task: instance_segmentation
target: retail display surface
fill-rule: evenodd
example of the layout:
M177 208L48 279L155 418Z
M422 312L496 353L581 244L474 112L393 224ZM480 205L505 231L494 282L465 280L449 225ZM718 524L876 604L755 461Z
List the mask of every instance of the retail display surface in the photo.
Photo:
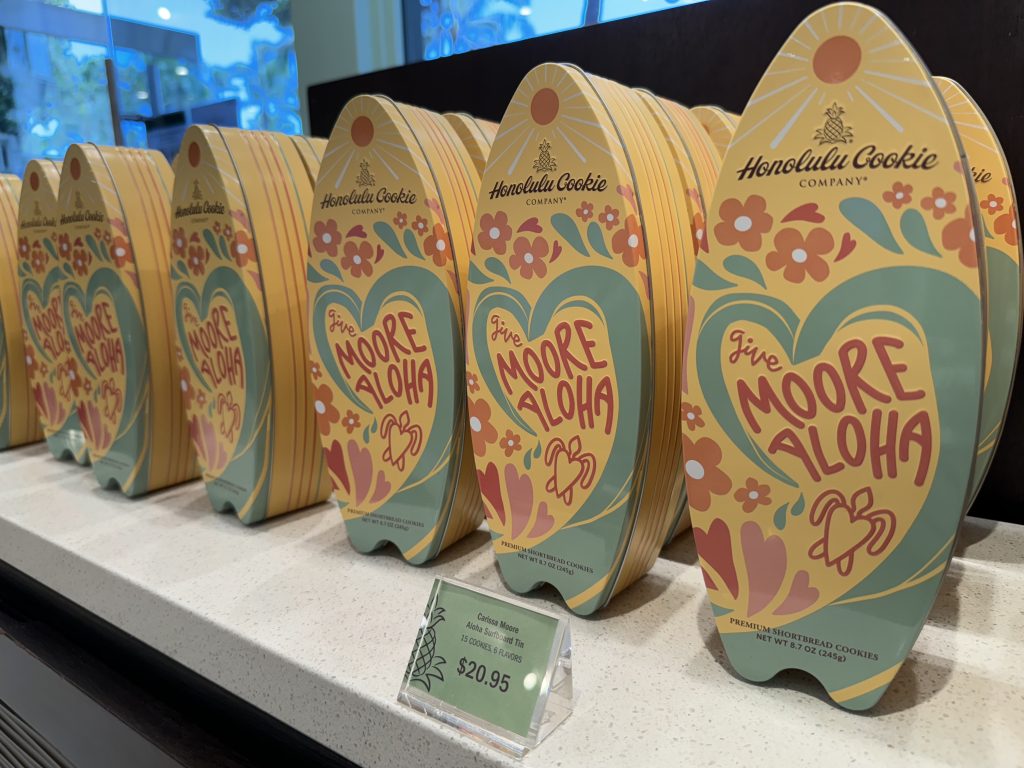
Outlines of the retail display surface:
M54 461L41 443L0 455L0 559L129 634L360 765L512 766L515 762L399 705L396 697L433 577L449 576L508 595L496 568L488 534L481 530L452 546L427 567L410 569L394 548L363 556L350 545L334 505L327 503L247 529L232 514L211 514L203 483L195 481L134 500L97 487L88 469ZM690 533L670 543L649 573L590 619L571 616L575 710L568 720L522 762L528 766L589 766L784 763L939 765L1012 765L1024 754L1024 637L1024 527L968 518L924 630L884 698L867 714L852 714L828 703L824 689L803 673L784 673L765 685L751 685L732 673L717 634ZM569 615L553 589L547 587L528 598L539 606Z

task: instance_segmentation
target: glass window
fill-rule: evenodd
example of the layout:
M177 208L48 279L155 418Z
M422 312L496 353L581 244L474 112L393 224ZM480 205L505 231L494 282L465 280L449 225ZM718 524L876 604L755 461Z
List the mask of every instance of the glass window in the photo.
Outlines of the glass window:
M405 0L406 56L408 61L426 60L588 25L689 4L703 0Z
M0 1L0 169L20 174L29 158L40 156L62 157L70 142L115 143L107 85L106 60L113 61L122 142L132 146L154 146L172 155L188 122L206 122L294 133L302 131L290 0L7 0Z

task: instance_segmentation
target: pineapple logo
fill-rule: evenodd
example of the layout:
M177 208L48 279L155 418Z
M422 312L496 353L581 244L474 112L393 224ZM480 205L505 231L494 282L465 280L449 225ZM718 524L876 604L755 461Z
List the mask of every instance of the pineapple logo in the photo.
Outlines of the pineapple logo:
M818 140L819 145L851 143L853 139L853 131L843 123L842 116L846 111L834 101L832 106L826 109L825 113L826 119L824 125L815 132L814 139Z
M192 198L195 200L202 200L202 194L197 180L196 180L193 187Z
M552 172L557 171L557 164L556 160L550 153L551 144L544 139L539 146L539 154L533 164L533 169L537 172Z
M74 201L74 207L77 209L83 209L83 204L80 192L76 191Z
M360 172L355 182L360 186L367 187L375 185L375 179L370 171L368 162L364 159L360 164Z
M447 662L443 657L435 655L436 647L436 627L445 620L443 607L437 606L431 613L427 625L421 627L417 636L416 642L406 670L406 677L409 681L419 683L429 693L432 679L443 682L445 678L441 667Z

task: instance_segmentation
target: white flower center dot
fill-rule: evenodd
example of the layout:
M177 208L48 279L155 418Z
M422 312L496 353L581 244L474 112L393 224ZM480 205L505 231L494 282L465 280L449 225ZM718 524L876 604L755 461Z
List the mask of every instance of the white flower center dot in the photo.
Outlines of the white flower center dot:
M322 237L322 241L326 244L330 244L332 241L332 237L330 233L324 233Z
M759 494L757 490L753 490L748 493L748 498L751 500L756 500L759 498Z
M691 459L686 462L684 467L687 475L696 480L702 480L705 474L705 470L702 464L695 460Z
M315 400L315 409L317 413L323 415L326 411L326 406L321 400Z
M469 421L471 429L475 432L480 432L482 428L481 420L476 416L472 416Z
M704 233L704 229L699 229L695 232L698 240L703 240Z
M236 248L238 254L243 255L247 254L249 249L247 245L243 244L238 244Z
M514 441L510 439L508 440L507 441L507 445L510 447L514 446Z
M694 412L688 412L686 415L687 420L691 421L695 420L696 416Z
M614 216L611 214L607 214L606 216L606 220L610 222L614 220Z
M117 247L115 250L115 254L119 257L123 257L126 253L124 248L122 247Z
M904 193L901 191L895 193L895 199L900 200L904 199Z
M807 261L808 255L804 249L798 248L792 251L791 256L792 260L797 263L801 264Z
M72 370L70 371L69 372L69 379L73 381L76 379L76 375L74 371Z
M438 239L435 244L435 247L438 252L442 252L446 249L446 244L444 240Z
M498 239L500 235L500 231L498 227L494 226L489 231L489 236L492 240L494 239Z
M523 258L524 262L527 264L532 264L534 260L534 257L532 253L526 253Z
M357 255L356 254L353 258L353 264L357 265L361 264L362 261L361 256Z
M972 242L976 242L976 238L974 228L973 230L973 226L969 232L969 238Z
M180 389L184 392L188 390L188 384L186 380L185 379L181 379L180 384Z
M740 232L745 232L750 230L752 226L752 221L750 217L743 215L736 218L734 222L734 228Z
M948 203L944 197L940 197L936 199L934 204L936 208L941 209L945 208Z
M636 248L639 242L638 238L636 234L630 234L627 239L627 243L630 248Z

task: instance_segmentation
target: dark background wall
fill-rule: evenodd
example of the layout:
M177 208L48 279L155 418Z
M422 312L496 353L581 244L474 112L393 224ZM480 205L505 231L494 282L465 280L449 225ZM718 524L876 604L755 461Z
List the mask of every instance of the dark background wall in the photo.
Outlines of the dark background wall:
M804 17L825 3L812 0L713 0L707 2L383 71L310 87L308 96L313 135L328 136L339 111L347 100L358 93L383 93L395 99L439 111L462 111L499 121L512 94L527 70L545 61L564 61L631 86L641 86L687 105L716 104L739 113L778 49ZM1022 197L1024 192L1024 4L1018 0L878 0L874 5L892 18L934 74L951 77L961 83L981 106L999 136ZM1024 524L1024 378L1019 369L1007 423L990 473L971 514Z

